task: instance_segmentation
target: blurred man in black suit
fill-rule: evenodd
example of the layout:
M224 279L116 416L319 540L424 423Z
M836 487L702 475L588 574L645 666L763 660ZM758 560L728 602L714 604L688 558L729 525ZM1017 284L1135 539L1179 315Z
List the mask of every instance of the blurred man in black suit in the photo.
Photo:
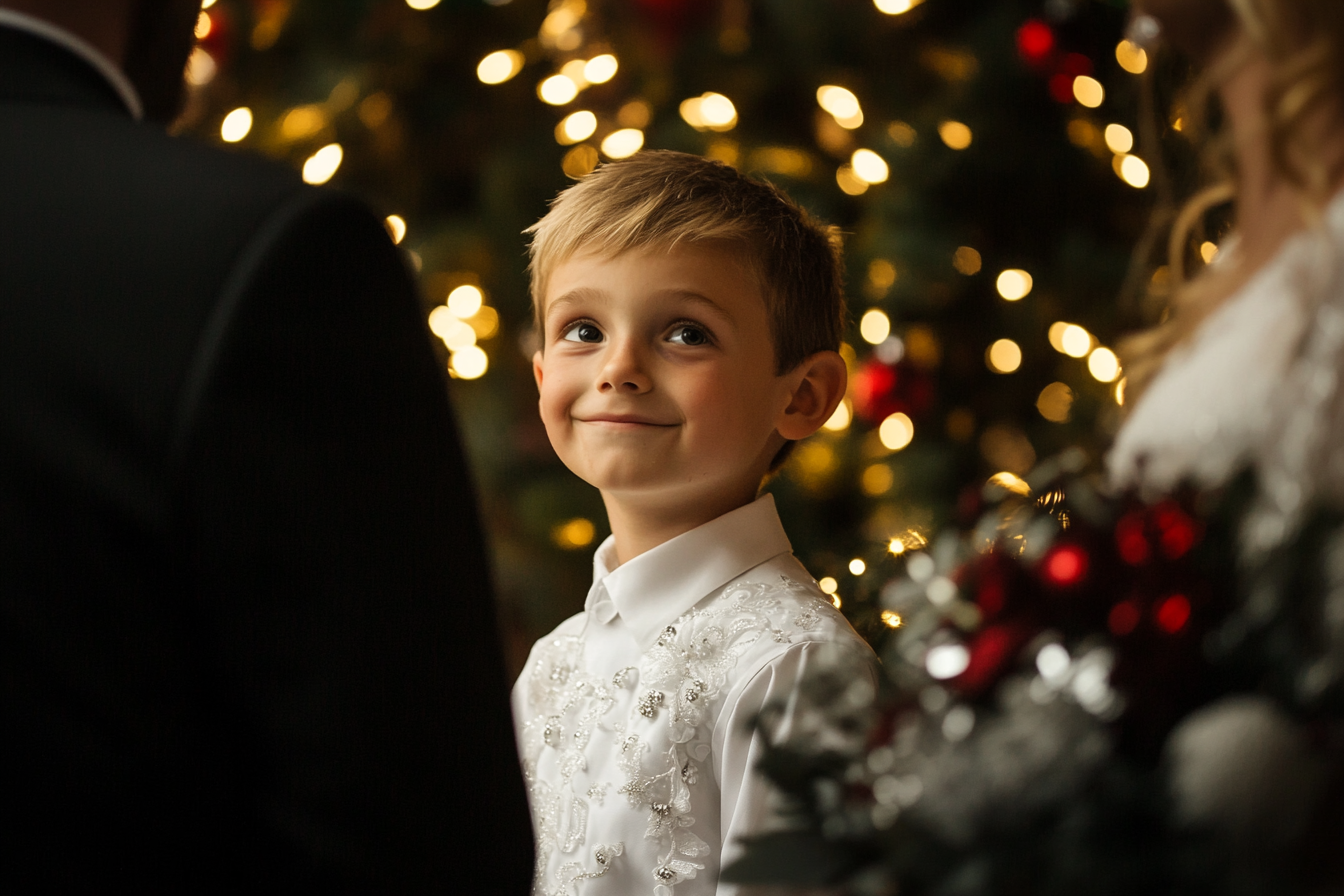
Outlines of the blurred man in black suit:
M481 535L451 413L411 280L376 217L351 198L304 186L289 170L166 136L161 125L175 114L199 0L0 0L0 754L0 887L15 890L369 890L507 893L525 891L532 867L530 830L513 741Z

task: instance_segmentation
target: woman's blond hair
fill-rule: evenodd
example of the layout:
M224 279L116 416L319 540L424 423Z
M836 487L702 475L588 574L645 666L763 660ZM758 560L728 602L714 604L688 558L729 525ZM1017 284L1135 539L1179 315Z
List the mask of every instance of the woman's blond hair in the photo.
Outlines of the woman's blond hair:
M1188 261L1194 257L1195 234L1201 232L1206 215L1214 208L1236 199L1237 185L1229 138L1219 130L1209 130L1205 114L1216 90L1255 52L1261 53L1271 66L1270 86L1265 97L1272 163L1277 173L1297 192L1308 221L1318 218L1340 177L1339 167L1312 155L1304 144L1304 122L1332 98L1344 98L1344 0L1225 0L1239 31L1239 51L1228 52L1201 73L1187 91L1182 104L1186 110L1184 131L1201 147L1209 183L1194 194L1172 218L1168 244L1168 276L1163 288L1169 290L1168 313L1160 325L1128 338L1119 347L1125 365L1130 406L1157 373L1169 352L1187 339L1227 296L1200 277L1187 277Z

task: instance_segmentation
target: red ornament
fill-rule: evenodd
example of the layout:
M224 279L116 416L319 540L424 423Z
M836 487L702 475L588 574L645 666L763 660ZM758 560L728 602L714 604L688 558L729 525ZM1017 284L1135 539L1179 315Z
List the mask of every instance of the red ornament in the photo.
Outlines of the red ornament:
M855 411L860 418L870 423L877 423L893 413L904 412L914 417L921 415L932 405L934 397L933 381L929 375L904 362L893 365L884 364L873 357L864 362L852 379L850 393L854 402Z
M970 654L968 667L959 675L950 681L951 685L964 693L973 695L985 691L999 679L1006 668L1015 658L1022 647L1034 633L1032 629L1020 624L1001 624L987 626L978 632L967 646Z
M1116 524L1114 533L1117 550L1122 560L1129 565L1136 566L1146 563L1151 555L1151 548L1145 532L1145 522L1143 514L1136 511L1125 515Z
M1036 19L1031 19L1020 26L1016 33L1016 45L1020 57L1030 65L1039 66L1047 62L1055 47L1054 33L1046 23Z
M1168 597L1158 604L1155 614L1155 618L1159 628L1169 634L1175 634L1185 627L1191 615L1191 606L1189 601L1184 595L1175 594Z
M1160 543L1163 554L1170 560L1178 559L1190 550L1198 541L1200 533L1196 522L1189 516L1173 501L1165 501L1154 509L1155 520L1160 533Z
M1048 583L1061 587L1071 587L1081 582L1086 576L1089 564L1088 554L1079 546L1072 543L1054 546L1046 555L1041 565L1042 573Z
M1142 614L1136 602L1132 600L1125 600L1114 605L1108 615L1107 624L1110 631L1117 636L1122 636L1130 634L1136 629Z

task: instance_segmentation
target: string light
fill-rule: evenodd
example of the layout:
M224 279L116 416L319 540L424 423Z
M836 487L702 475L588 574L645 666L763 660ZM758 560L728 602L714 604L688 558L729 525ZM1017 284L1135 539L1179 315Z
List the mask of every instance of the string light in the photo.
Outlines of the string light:
M195 36L197 40L203 40L208 37L213 28L213 23L208 13L203 11L199 14L194 31Z
M1051 327L1050 338L1052 346L1058 351L1071 357L1078 358L1086 357L1094 346L1092 335L1080 325L1058 322Z
M568 177L579 179L590 173L598 165L599 158L597 150L589 145L581 145L573 148L563 157L561 165L562 170Z
M198 87L203 86L211 82L217 73L217 66L212 56L201 47L197 47L191 52L186 69L185 76L189 84Z
M955 678L966 670L970 664L970 654L966 647L960 644L943 644L931 648L926 655L925 666L929 675L935 679L944 680Z
M386 217L384 223L394 245L399 245L403 240L407 231L407 225L405 221L401 216L393 214Z
M499 50L489 54L480 60L477 67L477 77L483 83L490 85L503 83L511 79L522 70L524 59L523 55L515 50Z
M557 525L552 531L552 539L559 546L565 549L580 549L591 544L596 534L596 528L590 520L583 518L576 518Z
M875 7L881 12L885 14L894 16L903 14L908 12L921 4L925 0L874 0Z
M1116 384L1113 395L1117 405L1124 406L1125 402L1125 395L1127 383L1127 378L1122 377Z
M602 84L612 79L620 67L616 56L608 53L599 55L588 60L584 65L583 73L586 80L592 84Z
M331 143L321 148L305 161L302 171L303 180L307 183L314 185L326 184L335 174L343 161L343 150L339 143Z
M1116 381L1120 374L1120 366L1119 359L1113 351L1104 347L1098 347L1092 351L1088 357L1088 369L1092 376L1101 383L1110 383Z
M850 164L856 176L868 184L877 184L885 182L889 176L889 165L876 153L867 149L858 149L852 154Z
M641 149L644 141L644 135L641 130L634 128L625 128L613 132L603 139L601 143L601 152L612 159L625 158L634 154Z
M327 117L319 105L305 105L289 109L281 120L281 135L287 140L300 140L315 135L327 126Z
M1009 374L1018 370L1022 362L1022 352L1018 344L1012 340L1004 338L994 342L986 351L986 363L991 371L1000 374Z
M1116 156L1114 162L1114 168L1119 177L1127 184L1137 189L1145 188L1150 180L1150 170L1146 163L1137 156L1125 154Z
M845 430L850 426L852 419L852 412L847 402L842 400L837 406L835 410L823 425L824 430L835 432L839 432Z
M438 5L441 0L406 0L407 4L411 9L421 11L430 9Z
M251 130L253 123L253 115L249 107L239 107L227 114L221 124L221 139L229 143L235 143L244 139Z
M1073 79L1072 89L1074 98L1082 105L1089 108L1098 108L1104 102L1105 92L1100 82L1088 75L1079 75Z
M862 576L866 570L866 563L860 558L853 558L848 565L849 572L855 576Z
M887 339L891 331L891 324L890 319L886 313L879 309L874 308L867 311L860 320L860 334L865 341L873 345L878 345Z
M890 467L884 463L870 464L862 473L860 484L865 494L871 497L875 497L887 493L893 487L895 477Z
M818 581L818 586L823 593L830 595L835 593L838 589L838 582L834 577L826 576Z
M567 104L577 96L579 89L574 80L563 74L557 74L546 78L540 82L537 89L538 95L545 103L558 106Z
M202 0L201 9L204 10L208 9L215 5L218 0Z
M1029 497L1032 491L1028 483L1018 475L1008 471L1002 471L993 475L987 480L987 484L996 486L1023 497Z
M1107 146L1114 154L1128 154L1134 147L1134 138L1132 132L1124 126L1119 124L1110 124L1105 128L1104 139Z
M598 121L596 116L592 111L583 110L572 113L564 118L556 127L556 140L562 145L569 145L583 141L592 136L596 132Z
M863 124L864 119L860 104L855 94L846 88L834 85L824 85L817 90L817 101L821 108L830 114L841 127L852 130L857 128Z
M1000 296L1006 300L1012 302L1019 301L1030 293L1033 287L1033 280L1030 274L1024 270L1018 269L1008 269L1001 272L996 281L996 288Z
M1129 40L1122 40L1117 44L1115 52L1117 61L1124 70L1132 74L1141 74L1147 69L1148 61L1146 50Z
M896 412L885 418L879 426L879 438L882 444L889 450L894 452L902 450L910 444L913 438L914 430L913 424L909 416L902 412Z
M484 295L479 287L469 284L463 284L453 289L449 294L446 301L446 306L453 315L460 319L466 319L470 318L479 312L484 302Z
M1046 386L1039 394L1036 405L1039 413L1047 420L1057 423L1066 423L1070 418L1074 395L1072 389L1066 384L1059 382L1055 382Z
M848 195L855 196L863 194L869 187L868 182L859 177L848 164L839 166L836 173L836 181L841 190Z
M972 247L962 246L957 249L953 258L953 268L965 276L971 276L979 272L982 266L982 259L980 253Z
M478 346L472 345L454 352L450 355L450 369L458 378L470 380L478 379L487 372L489 364L488 355Z
M974 139L971 129L963 123L956 121L948 120L939 124L938 133L943 142L951 149L960 151L969 147Z
M880 615L882 622L888 627L894 629L900 628L903 624L903 619L900 613L890 610L883 610Z

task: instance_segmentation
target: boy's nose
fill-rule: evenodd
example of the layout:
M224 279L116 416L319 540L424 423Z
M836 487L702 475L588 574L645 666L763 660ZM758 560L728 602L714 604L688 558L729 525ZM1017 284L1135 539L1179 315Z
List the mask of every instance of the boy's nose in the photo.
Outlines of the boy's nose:
M597 386L599 391L606 393L612 392L637 394L647 392L651 387L652 383L638 352L630 345L614 344L601 370Z

